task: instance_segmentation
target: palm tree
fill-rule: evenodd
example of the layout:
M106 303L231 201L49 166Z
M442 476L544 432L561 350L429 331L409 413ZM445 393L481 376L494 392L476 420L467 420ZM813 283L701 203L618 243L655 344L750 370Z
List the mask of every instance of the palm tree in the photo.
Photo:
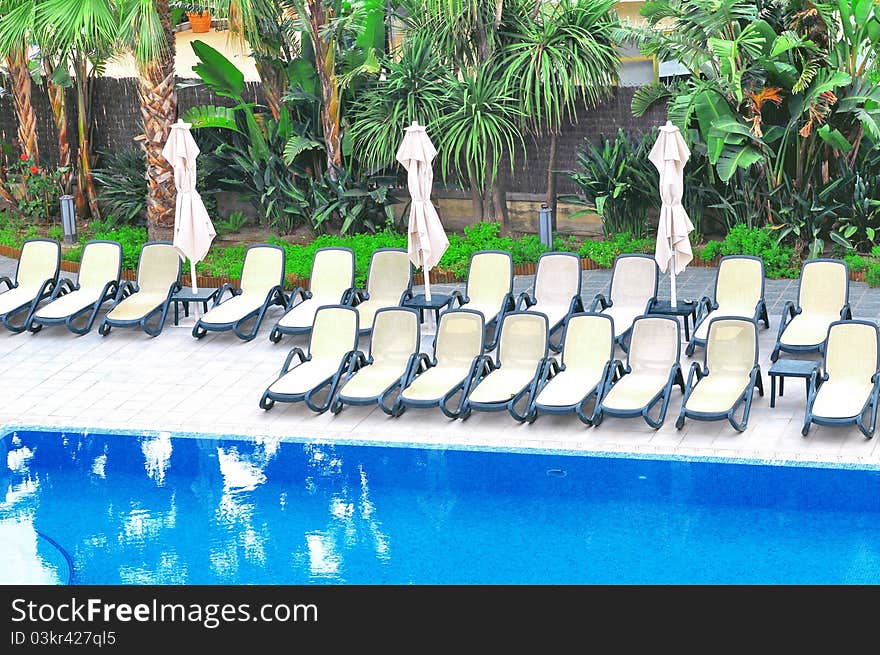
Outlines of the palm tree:
M557 138L564 121L576 121L576 105L593 106L609 96L618 76L619 58L615 41L622 28L613 9L616 0L561 0L553 3L541 3L533 13L516 12L504 37L505 42L499 55L499 60L504 82L512 96L517 98L524 116L526 128L539 135L550 134L547 176L546 203L556 216L556 156Z
M146 203L149 239L169 239L174 226L176 193L172 165L162 156L162 150L177 116L177 103L175 61L175 39L168 0L120 0L120 35L123 44L133 53L138 73L138 90L143 127L142 144L146 157L147 199Z
M26 31L9 32L0 28L0 54L4 57L7 70L9 74L17 121L17 134L21 151L35 165L39 165L39 153L36 115L31 101L32 83L30 68L29 43L30 34ZM12 21L20 22L27 19L31 8L29 3L23 3L18 0L0 0L0 24Z

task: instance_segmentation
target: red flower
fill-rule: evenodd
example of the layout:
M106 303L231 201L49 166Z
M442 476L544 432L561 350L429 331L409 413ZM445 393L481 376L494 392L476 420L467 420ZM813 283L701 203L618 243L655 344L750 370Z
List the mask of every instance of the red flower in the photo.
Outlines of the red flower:
M20 160L23 161L28 161L28 156L26 153L22 153L20 156Z
M31 166L29 170L30 170L31 174L37 174L39 170L37 166Z

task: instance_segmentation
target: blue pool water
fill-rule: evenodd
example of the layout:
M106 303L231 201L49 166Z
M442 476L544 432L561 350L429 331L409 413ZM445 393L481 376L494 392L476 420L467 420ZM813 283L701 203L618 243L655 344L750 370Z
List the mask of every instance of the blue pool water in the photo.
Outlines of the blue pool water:
M3 583L44 582L83 584L446 584L450 583L655 584L875 584L880 582L880 474L876 470L779 466L719 462L319 444L270 440L219 440L186 437L18 432L1 439L0 555Z

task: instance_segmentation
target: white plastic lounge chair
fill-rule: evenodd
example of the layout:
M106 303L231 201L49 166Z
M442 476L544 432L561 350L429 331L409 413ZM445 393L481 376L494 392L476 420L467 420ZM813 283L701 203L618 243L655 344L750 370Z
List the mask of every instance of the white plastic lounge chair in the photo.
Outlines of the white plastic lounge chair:
M120 278L122 271L122 248L120 243L113 241L96 240L85 243L76 283L67 278L60 279L50 298L50 302L32 314L28 328L33 333L39 332L45 325L65 325L71 332L81 335L88 333L92 327L103 303L114 300L120 286ZM76 324L84 315L86 319L82 325Z
M783 314L774 348L770 357L771 361L777 361L780 351L795 353L818 352L827 335L830 324L838 320L852 319L852 315L848 301L849 287L849 276L847 263L840 260L824 258L807 259L802 266L799 283L797 304L787 301L783 308Z
M59 242L47 239L38 238L25 241L17 264L14 283L9 277L0 277L0 285L6 284L7 290L0 294L0 321L10 331L19 333L27 329L32 315L41 301L51 296L58 282L60 269L61 249ZM13 323L14 317L25 314L24 320L19 324Z
M291 402L304 401L309 408L320 414L327 410L335 398L337 389L344 378L357 370L358 314L352 307L345 305L324 305L316 311L310 336L307 355L300 347L295 347L289 352L278 378L265 391L259 404L262 409L269 410L278 402ZM328 393L323 401L316 402L315 398L326 388ZM293 357L299 358L299 363L291 369Z
M462 420L467 419L472 410L493 411L507 410L514 419L521 422L526 419L540 379L548 362L548 319L543 313L516 311L504 315L502 323L497 360L493 362L491 356L483 355L479 380L474 383L464 400L460 416ZM525 404L524 411L518 411L517 406L523 400Z
M653 256L642 254L625 254L617 256L613 266L609 294L607 298L602 294L597 294L591 303L590 311L606 314L613 318L615 330L615 340L625 352L628 348L626 342L636 317L649 314L652 306L656 301L659 277L659 268Z
M376 310L370 343L369 357L358 351L358 371L343 384L330 408L335 415L346 405L368 405L377 404L387 414L392 415L392 407L388 402L389 398L407 382L418 361L420 334L420 325L418 313L415 309L400 307L386 307Z
M765 277L763 260L757 257L743 255L723 256L719 264L715 283L714 300L705 295L698 302L696 324L685 351L688 356L692 355L696 347L706 345L709 323L713 318L723 316L748 318L756 323L763 319L765 329L769 329L769 319L764 298Z
M758 345L757 322L751 318L717 316L708 323L704 365L693 361L689 372L680 414L676 422L676 427L681 430L686 418L701 420L715 420L728 419L733 429L742 432L747 426L755 388L763 397L763 382L758 361ZM734 417L742 404L742 416L739 421Z
M412 297L413 268L406 249L390 248L379 248L372 253L368 272L366 289L354 289L349 300L358 312L361 335L369 334L373 327L374 316L381 308L401 306L405 300Z
M544 372L543 379L539 383L539 391L533 403L527 420L534 421L539 413L562 413L575 412L580 420L587 425L592 425L592 411L588 417L586 406L590 400L596 400L605 383L610 377L614 360L614 331L613 320L609 315L586 312L570 315L564 328L561 364L553 358Z
M318 248L313 259L309 282L309 291L299 286L290 293L286 312L276 323L269 335L269 340L274 343L279 342L283 335L307 334L311 331L314 318L318 308L325 305L348 304L354 287L355 264L354 252L350 249L341 247ZM300 302L293 304L298 295Z
M673 316L640 316L633 321L630 345L625 368L619 360L615 360L611 379L606 380L606 387L600 394L598 406L593 416L593 425L598 426L605 416L629 417L642 416L648 425L656 429L664 423L673 385L678 383L683 393L685 386L679 363L680 349L680 325ZM653 418L650 413L658 401L661 405L657 418Z
M479 373L479 368L483 360L485 335L485 324L483 314L473 310L459 309L442 313L438 327L434 358L430 359L424 352L419 354L416 367L392 408L392 415L399 416L409 407L439 407L447 418L457 418L461 411L463 402ZM462 392L457 409L450 409L447 404L458 392Z
M199 339L205 336L208 331L221 331L232 330L234 334L242 340L249 341L256 337L266 312L271 305L287 306L287 299L284 292L285 252L280 246L265 244L258 244L247 247L241 277L241 286L237 289L228 283L221 286L216 295L213 307L198 320L192 330L192 336ZM250 332L244 332L241 327L250 320L255 320ZM232 297L224 301L222 297L226 290L232 292Z
M459 307L479 312L483 315L486 327L491 328L494 324L494 332L484 345L488 351L496 347L500 333L501 318L504 314L515 309L515 302L513 294L513 261L510 252L491 250L475 251L470 258L465 293L452 291L453 302L457 299Z
M831 323L821 351L823 355L822 373L814 372L809 381L809 388L802 435L807 436L812 423L828 426L837 426L855 424L865 437L871 438L875 430L880 389L880 336L877 325L873 322L860 320L843 320Z
M136 282L126 281L119 288L113 306L99 325L98 332L105 337L113 327L141 327L149 336L154 337L161 333L166 319L172 296L181 289L181 258L170 242L162 241L153 241L143 244L140 254L136 278ZM155 326L149 324L156 317Z
M568 316L583 309L583 303L580 295L582 283L581 260L577 254L568 252L549 252L541 254L538 259L532 293L522 292L518 298L516 306L518 310L543 313L548 319L549 330L548 341L550 349L558 353L561 349L561 342L554 343L553 338Z

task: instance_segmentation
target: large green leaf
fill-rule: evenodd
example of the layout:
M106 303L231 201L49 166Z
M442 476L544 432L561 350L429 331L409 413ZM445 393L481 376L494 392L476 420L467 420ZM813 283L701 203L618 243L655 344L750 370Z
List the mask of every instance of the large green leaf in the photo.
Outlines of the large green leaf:
M762 160L762 154L758 149L749 145L745 145L737 148L727 148L722 154L718 160L717 165L717 169L719 176L722 181L727 182L731 179L738 168L748 169L752 165Z
M195 106L190 108L184 113L182 117L184 121L192 124L192 129L209 128L219 128L226 129L241 133L236 123L234 109L220 106L206 105L204 106Z
M197 39L190 43L199 61L192 69L216 95L240 100L244 89L244 74L230 61L221 53L203 41Z
M724 137L713 136L711 132L713 125L720 122L724 119L736 122L735 116L726 99L716 92L707 90L698 94L695 100L695 109L701 134L706 141L710 163L716 164L724 148Z
M850 143L839 130L833 129L827 124L820 126L817 132L818 134L827 144L843 153L849 152L854 147Z
M292 164L297 157L303 152L307 150L324 148L322 143L302 136L294 135L285 144L283 156L285 163L288 165Z

